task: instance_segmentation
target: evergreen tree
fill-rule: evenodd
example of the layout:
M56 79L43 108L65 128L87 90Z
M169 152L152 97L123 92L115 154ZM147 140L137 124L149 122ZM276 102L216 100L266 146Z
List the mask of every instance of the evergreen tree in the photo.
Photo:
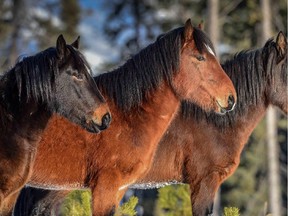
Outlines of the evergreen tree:
M134 54L148 44L155 35L153 33L155 26L154 8L151 7L152 2L147 0L142 1L134 0L114 0L109 2L105 1L103 6L107 12L107 21L103 24L104 32L111 40L111 41L121 49L121 58L127 59L128 55Z
M35 45L33 45L34 49L33 52L36 50L40 50L55 44L56 38L62 33L63 33L67 41L73 41L78 35L77 29L81 16L81 9L79 4L79 0L66 1L62 0L45 0L41 1L31 0L0 0L0 65L4 71L12 65L13 65L18 56L24 52L29 55L32 52L27 49L32 40Z
M63 216L73 215L74 216L88 216L92 215L91 208L91 193L92 192L88 191L75 190L68 195L61 206L60 211L60 215Z
M78 26L80 22L81 16L81 8L78 0L64 1L66 0L46 0L41 2L34 0L34 7L41 11L41 10L45 10L47 14L46 16L40 15L36 13L31 17L35 22L34 26L31 27L31 31L32 30L38 43L40 49L50 46L54 44L59 34L63 34L67 42L74 41L79 34L78 31Z
M132 196L132 198L131 196L127 202L122 204L122 206L121 206L117 209L115 214L113 215L116 216L136 216L137 214L136 210L135 209L136 206L138 202L138 198L134 196Z
M64 0L60 0L61 5L60 6L60 11L61 9L60 16L63 23L63 30L62 30L68 41L70 41L75 40L75 39L78 35L79 34L77 28L80 21L81 15L81 8L78 0L68 0L70 1Z
M158 198L156 203L155 214L155 215L162 216L192 216L191 204L190 199L190 192L189 185L170 185L172 186L167 186L159 189L158 192Z
M37 45L38 49L43 49L54 44L62 29L61 24L59 13L59 1L57 0L53 0L49 1L49 0L40 1L32 0L32 4L35 12L30 15L30 21L34 24L29 26L29 29L32 33L32 39L36 40Z
M231 208L225 207L224 210L224 216L240 216L239 211L239 209L234 207L229 207Z
M138 52L138 51L146 46L157 38L157 36L177 26L183 25L187 19L193 16L193 23L200 23L201 18L196 18L199 13L197 13L198 9L204 5L206 5L205 1L189 0L172 0L168 1L158 0L154 1L146 0L142 1L134 0L113 0L115 1L104 2L104 7L107 12L107 22L105 22L103 28L105 33L120 49L122 54L121 59L127 59L127 57ZM195 10L192 10L193 6Z
M18 57L19 49L18 45L20 38L20 34L24 24L27 18L26 12L26 8L27 4L26 1L15 0L7 1L1 1L0 2L1 9L0 10L2 16L0 18L0 39L4 42L0 44L2 51L3 55L1 54L2 59L0 63L2 68L7 69L15 62ZM6 56L4 57L4 59L2 56Z

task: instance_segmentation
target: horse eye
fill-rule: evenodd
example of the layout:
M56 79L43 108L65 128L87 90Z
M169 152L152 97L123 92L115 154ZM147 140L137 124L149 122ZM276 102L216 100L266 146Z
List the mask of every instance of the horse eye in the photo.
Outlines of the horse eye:
M196 59L199 61L205 61L205 58L201 55L197 56L196 55Z

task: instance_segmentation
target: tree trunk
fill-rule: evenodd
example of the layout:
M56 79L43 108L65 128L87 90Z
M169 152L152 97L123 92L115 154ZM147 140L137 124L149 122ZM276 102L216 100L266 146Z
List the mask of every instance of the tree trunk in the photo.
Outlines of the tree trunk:
M207 22L208 28L208 34L215 48L216 54L218 54L219 36L219 14L219 0L208 0L208 24Z
M281 214L281 200L280 187L279 189L280 184L280 180L279 175L280 175L279 168L279 152L277 138L277 114L275 108L270 107L267 113L266 118L267 141L268 166L268 170L269 192L269 206L270 211L273 215L274 216L280 216Z
M268 166L268 170L269 192L269 206L271 213L275 216L281 216L281 200L280 187L279 189L280 184L279 173L280 175L279 168L279 153L277 139L277 114L275 108L269 107L266 118L267 142ZM270 3L269 0L261 0L261 6L263 18L262 25L262 44L264 44L266 40L272 36L271 19Z
M208 0L208 24L207 22L208 28L208 32L207 32L214 46L216 54L218 57L219 59L218 53L219 55L219 49L218 51L219 43L219 32L220 34L219 27L220 29L219 22L219 0ZM213 214L214 216L218 216L220 212L220 202L221 198L220 191L220 187L219 190L217 192L214 202L213 210Z
M8 48L8 54L7 65L3 65L9 67L14 64L17 59L19 55L18 44L18 40L20 36L20 33L23 22L25 15L27 12L25 9L25 1L21 0L13 0L13 12L12 10L13 16L13 22L12 20L13 27L10 44Z

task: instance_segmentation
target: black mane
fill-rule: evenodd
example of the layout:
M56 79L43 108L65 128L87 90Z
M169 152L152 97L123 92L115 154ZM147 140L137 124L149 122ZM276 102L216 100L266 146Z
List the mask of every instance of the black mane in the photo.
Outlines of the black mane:
M57 53L56 48L51 47L35 55L21 58L19 56L18 61L14 67L0 76L0 95L4 95L1 100L0 101L4 102L3 98L9 98L13 93L13 96L17 95L19 104L28 100L33 99L37 103L46 103L51 105L50 109L54 108L50 103L53 98L53 91L55 80L59 73L59 65L61 62L59 58ZM85 65L88 69L90 73L92 71L84 56L70 45L65 46L70 52L73 57L74 64L79 65Z
M225 62L222 66L225 71L232 81L236 89L238 101L234 110L222 116L216 114L212 112L206 112L196 105L186 101L182 102L181 111L184 118L192 118L197 120L206 119L207 123L211 123L220 128L225 128L233 125L236 121L238 116L244 115L248 110L250 105L257 105L264 98L261 98L267 83L273 83L273 68L277 62L277 52L275 43L272 39L267 41L264 47L256 50L251 50L243 51L235 55L233 59Z
M24 98L27 101L32 98L37 102L47 102L51 100L51 96L54 80L58 73L58 63L56 49L54 48L49 48L33 56L25 57L17 63L12 69L8 71L2 76L0 81L2 84L1 89L2 93L7 94L12 94L11 89L16 86L19 101L23 101ZM4 87L7 86L7 88Z
M124 111L127 111L134 107L138 106L146 99L149 92L155 90L161 81L165 80L170 84L173 75L178 72L180 55L183 38L184 27L180 27L158 37L156 41L141 51L130 59L123 65L119 68L111 72L99 75L95 80L100 89L106 93L116 103L118 107ZM208 37L199 29L194 27L193 35L196 45L201 53L205 48L205 43L213 49L212 44Z

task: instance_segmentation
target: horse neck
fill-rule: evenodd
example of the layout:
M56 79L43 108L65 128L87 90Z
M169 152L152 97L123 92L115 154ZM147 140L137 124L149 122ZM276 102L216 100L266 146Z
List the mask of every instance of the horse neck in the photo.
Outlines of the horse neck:
M157 145L170 123L178 109L180 104L179 98L177 98L172 89L164 80L156 89L149 93L147 98L138 106L128 111L121 111L114 102L113 100L109 100L106 96L114 120L110 127L118 128L120 134L121 132L122 124L128 125L128 130L135 139L133 139L133 144L145 149L145 156L149 156L148 160L152 159Z
M48 109L46 105L40 105L37 103L31 101L31 102L26 103L24 107L29 107L30 109L27 108L27 110L23 111L21 116L22 116L19 122L21 123L20 127L27 131L29 131L29 134L36 136L40 136L46 127L48 123L48 121L52 115L53 114L49 111L46 110ZM29 124L27 124L27 121L29 121Z
M33 146L33 141L37 142L40 140L40 136L42 132L46 126L51 115L47 110L45 105L41 105L33 99L29 99L29 101L23 98L19 98L17 88L13 77L10 73L9 76L5 77L5 81L1 82L0 93L1 91L0 106L1 120L0 122L2 131L7 135L8 134L14 135L16 134L21 137L28 139Z
M180 101L176 96L170 85L165 81L163 81L160 85L154 92L150 93L148 97L139 107L141 110L142 108L144 112L152 123L155 118L162 122L162 121L166 123L164 124L169 124L177 110L178 110L180 103ZM145 120L146 121L149 119Z
M242 140L241 146L243 146L247 141L249 137L257 125L263 117L270 103L267 98L265 92L267 89L268 79L271 79L271 71L265 71L266 67L264 65L262 52L263 48L257 50L248 52L243 54L241 58L244 62L239 67L237 58L239 57L236 56L232 63L236 69L232 70L225 70L225 65L222 66L232 80L237 90L238 100L238 104L236 104L235 110L222 118L229 119L227 118L233 119L232 124L231 124L223 130L227 134L232 133L236 136L238 136L238 140ZM239 145L240 141L236 142L237 138L235 138L233 143L236 143L235 145Z
M247 142L249 138L253 131L264 116L266 112L267 108L267 105L263 103L252 106L252 104L248 109L245 115L241 116L239 116L236 120L237 122L229 128L222 130L223 136L225 136L229 139L225 139L227 140L227 144L229 143L231 150L234 149L236 153L237 152L239 153L238 157L242 151L244 146ZM221 129L218 128L218 131L221 132Z

